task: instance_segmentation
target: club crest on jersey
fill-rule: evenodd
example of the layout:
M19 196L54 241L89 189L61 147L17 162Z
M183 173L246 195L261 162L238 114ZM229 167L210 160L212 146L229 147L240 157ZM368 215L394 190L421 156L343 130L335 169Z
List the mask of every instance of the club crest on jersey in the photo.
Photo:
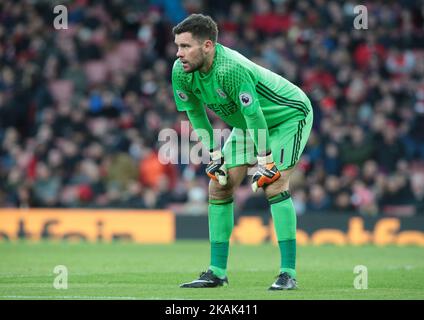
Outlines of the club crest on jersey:
M183 92L179 90L176 90L176 92L178 96L182 101L186 101L188 100L188 96Z
M227 96L223 90L219 88L216 90L216 91L220 97L225 98L223 99L227 98Z
M247 106L248 106L252 103L253 99L252 97L249 93L245 92L241 93L240 92L239 98L242 105L246 107Z

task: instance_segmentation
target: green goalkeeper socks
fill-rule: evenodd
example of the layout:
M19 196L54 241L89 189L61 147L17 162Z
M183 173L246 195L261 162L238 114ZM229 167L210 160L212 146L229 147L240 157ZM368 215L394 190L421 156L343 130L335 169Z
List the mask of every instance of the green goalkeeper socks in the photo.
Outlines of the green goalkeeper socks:
M296 215L292 200L289 191L284 192L268 199L270 205L275 229L279 245L281 259L280 272L286 272L295 279L296 277L296 269L295 271L296 263Z
M229 250L229 240L234 226L233 203L233 198L223 200L210 200L208 209L209 229L209 235L211 247L211 260L209 268L216 275L221 278L226 276L227 265ZM281 258L280 272L286 272L296 279L295 263L296 265L296 213L289 192L287 191L269 199L271 207L271 211L278 240Z
M286 272L291 276L296 279L296 272L295 268L296 264L296 241L294 238L293 240L289 240L279 241L279 245L281 257L281 262L280 273Z
M211 262L209 267L210 271L211 269L215 275L223 279L226 275L227 262L228 258L229 248L229 243L228 241L226 242L211 242Z
M233 198L222 200L209 200L208 214L209 228L209 236L211 247L211 260L209 268L217 276L222 278L226 276L227 263L229 251L229 242L234 225L233 202Z

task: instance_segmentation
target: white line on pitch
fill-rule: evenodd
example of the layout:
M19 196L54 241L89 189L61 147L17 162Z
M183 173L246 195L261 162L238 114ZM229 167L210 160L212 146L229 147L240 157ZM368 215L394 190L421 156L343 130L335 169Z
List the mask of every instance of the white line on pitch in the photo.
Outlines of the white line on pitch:
M46 296L35 296L13 295L3 295L5 296L0 296L0 298L7 299L59 299L90 299L113 300L117 299L122 300L135 300L140 299L136 297L132 297L104 296Z

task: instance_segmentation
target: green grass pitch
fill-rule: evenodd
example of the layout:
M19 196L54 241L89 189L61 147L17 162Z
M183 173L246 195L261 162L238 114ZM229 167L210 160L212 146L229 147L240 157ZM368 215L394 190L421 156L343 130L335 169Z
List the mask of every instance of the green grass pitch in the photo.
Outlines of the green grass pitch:
M224 288L202 289L179 289L179 283L193 280L209 263L209 245L207 241L179 241L170 245L145 245L114 243L110 244L68 243L0 243L0 299L169 299L221 300L324 299L424 299L424 249L420 247L384 247L366 246L362 247L314 246L299 246L297 266L299 289L294 291L275 292L267 291L268 286L273 282L278 272L279 260L278 246L270 244L255 246L231 245L228 274L230 285ZM356 290L353 285L356 275L353 268L357 265L365 265L368 271L368 289ZM68 289L54 289L53 282L58 275L53 272L56 265L65 265L68 271Z

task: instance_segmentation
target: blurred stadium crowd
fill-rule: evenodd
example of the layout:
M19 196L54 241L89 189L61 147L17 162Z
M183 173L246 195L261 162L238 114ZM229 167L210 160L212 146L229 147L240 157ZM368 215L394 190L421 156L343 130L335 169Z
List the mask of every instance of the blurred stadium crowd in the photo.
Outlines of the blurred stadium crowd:
M176 111L171 89L170 74L176 51L171 32L172 27L191 12L210 14L220 25L219 42L237 50L258 63L282 75L304 89L311 99L315 114L314 129L291 186L298 214L357 213L364 215L396 214L405 216L424 213L424 3L419 1L335 1L311 0L193 1L93 0L61 1L68 9L68 30L54 30L52 1L24 1L2 0L0 8L0 207L74 207L169 208L186 213L201 214L207 211L207 180L203 165L163 165L158 160L158 133L166 127L181 131L180 120L186 120L185 114ZM258 212L269 207L263 194L253 195L247 180L235 194L239 213ZM366 5L368 12L368 30L355 30L353 26L355 4ZM211 114L214 127L222 127L220 120Z

